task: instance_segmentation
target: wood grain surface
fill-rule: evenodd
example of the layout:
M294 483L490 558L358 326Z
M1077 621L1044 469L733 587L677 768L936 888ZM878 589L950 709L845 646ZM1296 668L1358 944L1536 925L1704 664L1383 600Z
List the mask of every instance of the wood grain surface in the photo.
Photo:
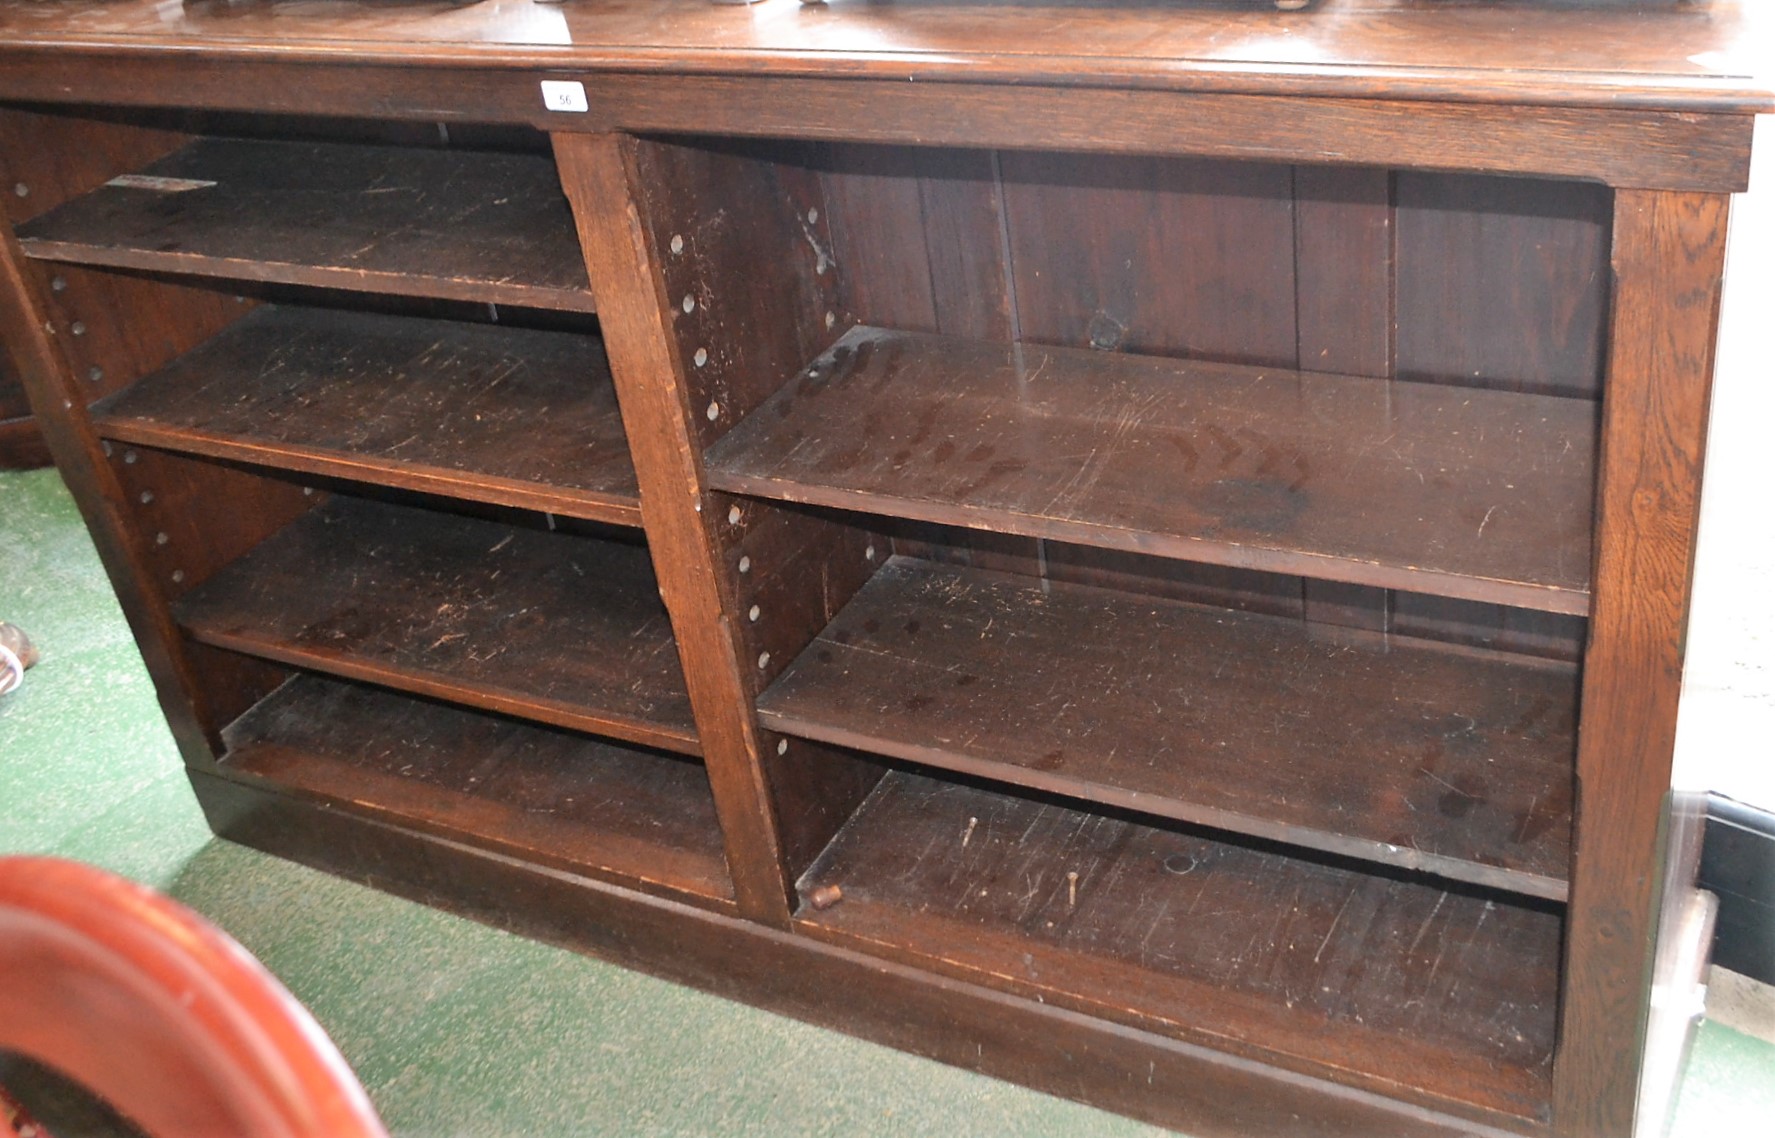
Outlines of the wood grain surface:
M801 882L803 897L825 883L840 885L844 900L822 912L804 906L797 924L817 936L1018 993L1394 1093L1411 1100L1532 1120L1545 1112L1558 983L1560 921L1555 914L1292 858L1269 848L1243 846L909 774L891 773Z
M678 657L645 548L339 496L264 542L179 602L177 613L188 634L216 646L478 707L688 753L699 749Z
M1576 676L1567 666L1464 653L1403 641L1340 644L1311 638L1297 621L1235 614L1105 590L897 559L880 571L759 701L760 716L778 730L1073 797L1562 900L1570 836Z
M658 219L642 211L649 197L667 189L647 184L650 160L637 140L614 136L560 135L554 141L565 190L572 203L587 267L600 303L600 321L642 491L642 510L663 599L678 637L686 682L723 831L741 914L777 928L788 925L790 886L768 786L761 762L757 723L749 711L751 684L727 583L729 570L720 566L718 523L702 481L697 420L685 374L692 368L673 329L682 294L667 292L666 267L671 238L655 229Z
M289 306L265 307L94 409L102 435L117 440L620 524L640 525L638 490L602 346L596 338L572 333Z
M140 171L134 184L111 182L19 228L21 244L30 257L133 269L588 312L594 309L553 165L544 156L312 142L201 138Z
M665 896L721 901L732 897L706 774L693 762L578 734L304 674L290 680L226 729L223 769L261 777L281 789L352 812Z
M1555 1089L1555 1120L1562 1134L1595 1138L1627 1133L1634 1124L1661 884L1664 804L1670 786L1729 204L1722 196L1624 193L1617 195L1614 220L1615 315L1604 397L1606 447L1600 473L1595 610L1585 659L1578 758L1579 808L1575 815L1567 971Z
M1578 613L1587 611L1594 406L1580 401L1023 345L1010 346L857 327L712 449L706 458L712 484L736 492L1256 568Z
M599 0L553 5L0 2L0 189L25 242L0 234L0 329L97 538L216 832L856 1032L1206 1135L1496 1134L1620 1138L1633 1128L1728 194L1746 186L1753 113L1775 109L1775 27L1754 0L1445 4L1406 0L1317 0L1301 13L1221 0L1070 4ZM567 362L593 340L501 327L436 331L498 371L520 359L559 382L527 404L507 378L497 408L435 370L406 386L439 317L348 315L298 335L255 301L322 287L338 307L390 308L377 295L562 310L583 331L594 297L633 468L596 368ZM462 515L303 491L292 471L325 488L343 478L454 497ZM508 506L572 514L644 525L646 541L505 516ZM231 388L223 381L321 345L291 388ZM221 727L252 704L257 740L218 767ZM584 111L548 110L538 80L582 83ZM587 486L559 473L587 443L609 462ZM704 765L568 733L563 726L704 757ZM103 183L138 173L213 184ZM117 391L102 429L84 407Z
M1545 1134L1543 1125L1510 1119L1497 1127L1196 1044L787 932L342 812L279 791L258 780L247 783L193 771L191 781L215 832L238 842L523 935L562 944L621 964L837 1030L1206 1138L1375 1138L1500 1138L1512 1134Z
M574 61L624 72L829 73L927 81L982 75L998 82L1036 80L1319 96L1355 92L1469 101L1742 109L1771 103L1770 31L1753 0L1718 0L1700 8L1673 0L1620 4L1429 6L1402 0L1321 0L1302 12L1278 12L1266 3L1124 3L1053 8L989 1L964 5L883 6L860 0L833 0L810 14L792 0L775 0L733 13L709 8L704 0L587 0L544 12L528 6L467 7L441 2L390 5L368 0L291 13L231 4L185 4L170 12L149 0L64 0L54 6L11 0L0 7L0 40L46 47L179 50L202 44L207 54L251 58L276 51L304 62L336 62L345 51L362 62L540 67Z

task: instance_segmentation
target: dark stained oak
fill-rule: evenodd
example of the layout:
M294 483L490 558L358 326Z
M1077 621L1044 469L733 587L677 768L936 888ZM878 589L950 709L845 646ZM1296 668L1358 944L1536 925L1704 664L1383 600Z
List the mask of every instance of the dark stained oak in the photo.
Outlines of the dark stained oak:
M4 347L0 343L0 469L28 469L49 465L51 461L47 445L30 414L30 406L21 381L15 373Z
M1675 0L1427 5L1409 0L1318 0L1306 11L1281 13L1265 2L1144 0L1042 7L1015 0L889 6L863 0L832 0L811 14L784 0L729 13L702 0L583 0L543 13L528 5L467 6L443 2L390 4L367 0L292 11L220 2L187 2L170 11L151 0L10 0L0 7L0 40L48 49L161 50L175 59L200 45L208 56L256 61L271 52L302 62L405 65L424 79L436 64L533 70L579 61L621 73L822 74L950 82L964 78L1310 96L1376 94L1423 100L1727 110L1768 107L1775 74L1768 50L1772 34L1751 0L1714 0L1701 7ZM300 92L250 91L260 102Z
M819 179L810 169L776 159L781 148L751 143L684 144L651 139L636 149L638 204L660 256L658 266L692 430L703 447L709 445L747 415L828 344L850 323L837 324L837 279ZM805 149L790 144L790 156Z
M626 525L640 525L638 489L601 344L593 337L571 333L297 307L262 307L224 332L94 408L100 433L111 439Z
M1647 999L1727 194L1747 186L1754 113L1775 109L1775 27L1756 0L1319 0L1288 14L1264 0L829 0L522 3L0 0L0 331L116 584L217 833L885 1042L1214 1138L1452 1134L1620 1138L1632 1131ZM199 377L176 427L86 411L167 397L182 356L250 340L257 301L314 287L320 304L443 315L460 303L570 310L519 322L586 329L593 300L635 469L620 488L557 476L569 434L619 459L614 416L571 427L569 387L531 407L509 391L454 397L404 402L386 353L380 400L352 403L323 366L284 398L229 400L221 376ZM822 403L799 372L857 323L921 350ZM180 193L104 182L220 154L221 185ZM302 492L354 483L387 502L431 493L432 512ZM585 111L548 110L542 79L583 83ZM581 491L601 496L560 534L541 528ZM225 762L224 727L276 725ZM620 770L621 796L583 800L573 788ZM961 566L901 578L903 552ZM645 532L590 539L596 521L639 521ZM530 336L501 358L554 359Z
M759 728L748 707L755 683L748 674L726 568L717 566L716 512L700 479L698 431L710 422L691 401L687 372L693 369L676 329L685 288L668 289L670 237L659 232L662 222L677 221L657 200L687 186L649 181L647 171L682 156L704 190L718 194L733 188L689 156L656 152L665 145L616 136L562 134L553 139L565 190L572 201L588 270L601 299L600 323L631 440L649 543L658 555L660 595L672 617L685 661L684 679L696 714L706 764L726 840L740 913L775 928L788 926L791 885L783 868L784 850L760 758ZM799 329L772 326L759 330L794 336ZM762 377L740 374L738 383L758 385ZM744 234L722 234L723 240L744 244ZM746 326L730 317L727 328ZM735 201L734 218L746 216Z
M1301 166L1293 168L1293 211L1296 296L1296 366L1310 371L1379 377L1392 375L1392 350L1396 219L1392 199L1394 176L1384 168Z
M1605 1138L1631 1129L1637 1106L1663 866L1661 852L1680 694L1730 199L1715 195L1620 193L1616 198L1613 224L1614 328L1604 389L1605 430L1597 545L1597 609L1585 657L1577 770L1582 788L1575 823L1567 977L1561 1024L1563 1047L1555 1084L1555 1106L1564 1132L1579 1138ZM1583 1042L1607 1033L1621 1043L1602 1048Z
M1040 344L1293 367L1296 359L1296 296L1291 169L1286 165L1146 157L1006 152L1002 157L1009 264L1013 269L1019 339Z
M1606 187L1578 182L1402 173L1396 175L1396 333L1394 373L1397 377L1595 398L1600 385L1609 287L1608 256L1611 196Z
M594 309L568 211L553 166L545 156L331 143L204 138L141 170L140 177L195 183L191 188L167 189L117 184L115 180L20 227L21 247L34 258L151 271L587 312Z
M824 911L803 904L797 926L823 938L1063 1006L1070 1007L1452 1109L1530 1119L1545 1115L1557 996L1560 920L1552 913L1291 858L1280 854L898 772L889 774L799 884L804 899L822 885L839 885L844 899Z
M175 610L188 635L219 647L473 706L687 753L699 750L677 653L645 548L340 496L299 519L211 578L178 603Z
M352 812L664 896L730 902L731 891L707 777L697 763L576 734L304 674L291 679L224 730L223 772L245 772L288 791Z
M52 458L40 430L32 417L27 415L0 421L0 469L31 469L51 465Z
M217 835L464 916L860 1037L1151 1121L1200 1138L1494 1138L1546 1130L1532 1125L1495 1129L1376 1093L1276 1068L1206 1045L1191 1043L787 932L335 810L278 791L259 780L240 782L193 770L189 779Z
M983 67L948 76L957 82L907 83L903 73L867 87L847 78L609 73L572 65L553 49L546 60L529 59L518 72L488 66L452 68L457 107L478 119L554 131L713 134L955 146L1186 153L1272 162L1348 163L1580 178L1632 186L1733 193L1747 188L1751 120L1744 107L1775 104L1769 91L1736 99L1729 112L1689 113L1549 106L1523 116L1518 108L1356 98L1285 99L1270 95L1096 89L1069 77L1059 87L1007 86L1005 79L1027 77L1029 54L1018 53L994 82ZM433 71L359 56L359 66L317 69L287 44L249 47L244 56L128 53L122 63L132 82L106 92L117 105L152 107L177 102L213 109L308 115L384 116L424 123L438 118ZM113 67L118 51L86 45L31 45L0 40L0 98L52 102L68 98L63 69ZM583 116L547 111L539 98L536 65L544 77L585 83L590 111ZM1157 86L1178 75L1174 60L1166 60ZM855 114L860 94L872 105L868 117ZM733 56L718 52L717 69L732 68Z
M1570 667L1452 651L1422 642L1333 643L1311 637L1298 621L1228 612L1129 594L899 559L884 567L757 702L763 722L778 730L1059 794L1562 900L1570 838L1577 677Z
M706 456L711 484L735 492L1270 570L1574 613L1587 611L1596 408L1586 401L1022 345L1007 345L857 327L712 448Z

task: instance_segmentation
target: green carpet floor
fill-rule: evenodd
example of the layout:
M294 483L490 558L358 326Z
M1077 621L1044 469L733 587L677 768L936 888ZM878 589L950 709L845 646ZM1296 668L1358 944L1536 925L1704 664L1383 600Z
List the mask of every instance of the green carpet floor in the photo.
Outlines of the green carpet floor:
M21 690L0 699L0 853L48 853L87 861L164 890L226 929L262 960L310 1008L355 1068L391 1131L398 1135L576 1135L873 1136L934 1134L1092 1136L1159 1135L1165 1131L728 1002L386 896L211 837L195 804L134 644L73 504L54 472L0 473L0 617L27 628L45 656ZM1775 1047L1711 1023L1701 1031L1672 1132L1680 1138L1762 1133L1775 1112Z

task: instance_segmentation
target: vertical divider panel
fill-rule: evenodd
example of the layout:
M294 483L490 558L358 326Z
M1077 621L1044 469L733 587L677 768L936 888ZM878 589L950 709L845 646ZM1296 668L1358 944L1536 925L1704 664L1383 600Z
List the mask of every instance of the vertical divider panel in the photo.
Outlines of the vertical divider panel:
M553 138L564 189L573 206L641 492L642 513L661 591L674 625L741 911L751 918L786 928L793 902L791 861L815 838L780 824L778 808L825 796L819 764L775 762L789 742L759 730L752 698L872 573L869 533L841 522L707 491L702 451L816 355L851 323L838 301L838 276L816 175L753 144L682 144L623 136L559 134ZM779 577L812 593L766 592L759 582ZM833 793L860 795L842 778Z
M1621 190L1615 195L1613 262L1615 289L1606 378L1592 613L1583 679L1577 803L1559 1048L1555 1066L1553 1128L1569 1138L1618 1138L1633 1131L1661 882L1661 824L1674 744L1729 199L1723 195Z

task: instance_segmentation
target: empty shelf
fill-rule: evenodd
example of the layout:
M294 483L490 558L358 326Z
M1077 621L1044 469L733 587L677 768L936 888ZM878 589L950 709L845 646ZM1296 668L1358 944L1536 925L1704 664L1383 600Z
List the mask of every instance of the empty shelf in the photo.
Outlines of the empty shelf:
M964 339L858 327L709 449L710 483L732 492L1573 614L1588 612L1596 406L1555 397Z
M246 773L339 808L492 849L530 861L618 882L648 892L726 900L733 896L708 779L697 762L337 681L299 674L225 729L224 770Z
M206 137L147 167L56 208L18 229L23 251L38 259L231 279L590 312L594 308L572 217L550 156L320 142L256 141Z
M836 884L843 899L821 912L804 905L797 925L821 938L1023 995L1449 1109L1525 1118L1545 1117L1556 1017L1561 920L1553 913L1349 870L897 772L888 775L802 879L801 893Z
M335 496L230 564L176 603L178 619L199 641L268 659L549 723L688 753L699 749L681 668L646 548L560 533L546 533L424 510Z
M572 333L295 307L264 307L95 408L100 433L122 441L616 523L640 525L638 489L602 346L596 338Z
M1220 610L1108 590L894 557L757 701L761 718L771 729L1051 792L1551 899L1564 899L1570 846L1577 691L1570 665L1396 639L1367 645L1316 639L1300 621Z

